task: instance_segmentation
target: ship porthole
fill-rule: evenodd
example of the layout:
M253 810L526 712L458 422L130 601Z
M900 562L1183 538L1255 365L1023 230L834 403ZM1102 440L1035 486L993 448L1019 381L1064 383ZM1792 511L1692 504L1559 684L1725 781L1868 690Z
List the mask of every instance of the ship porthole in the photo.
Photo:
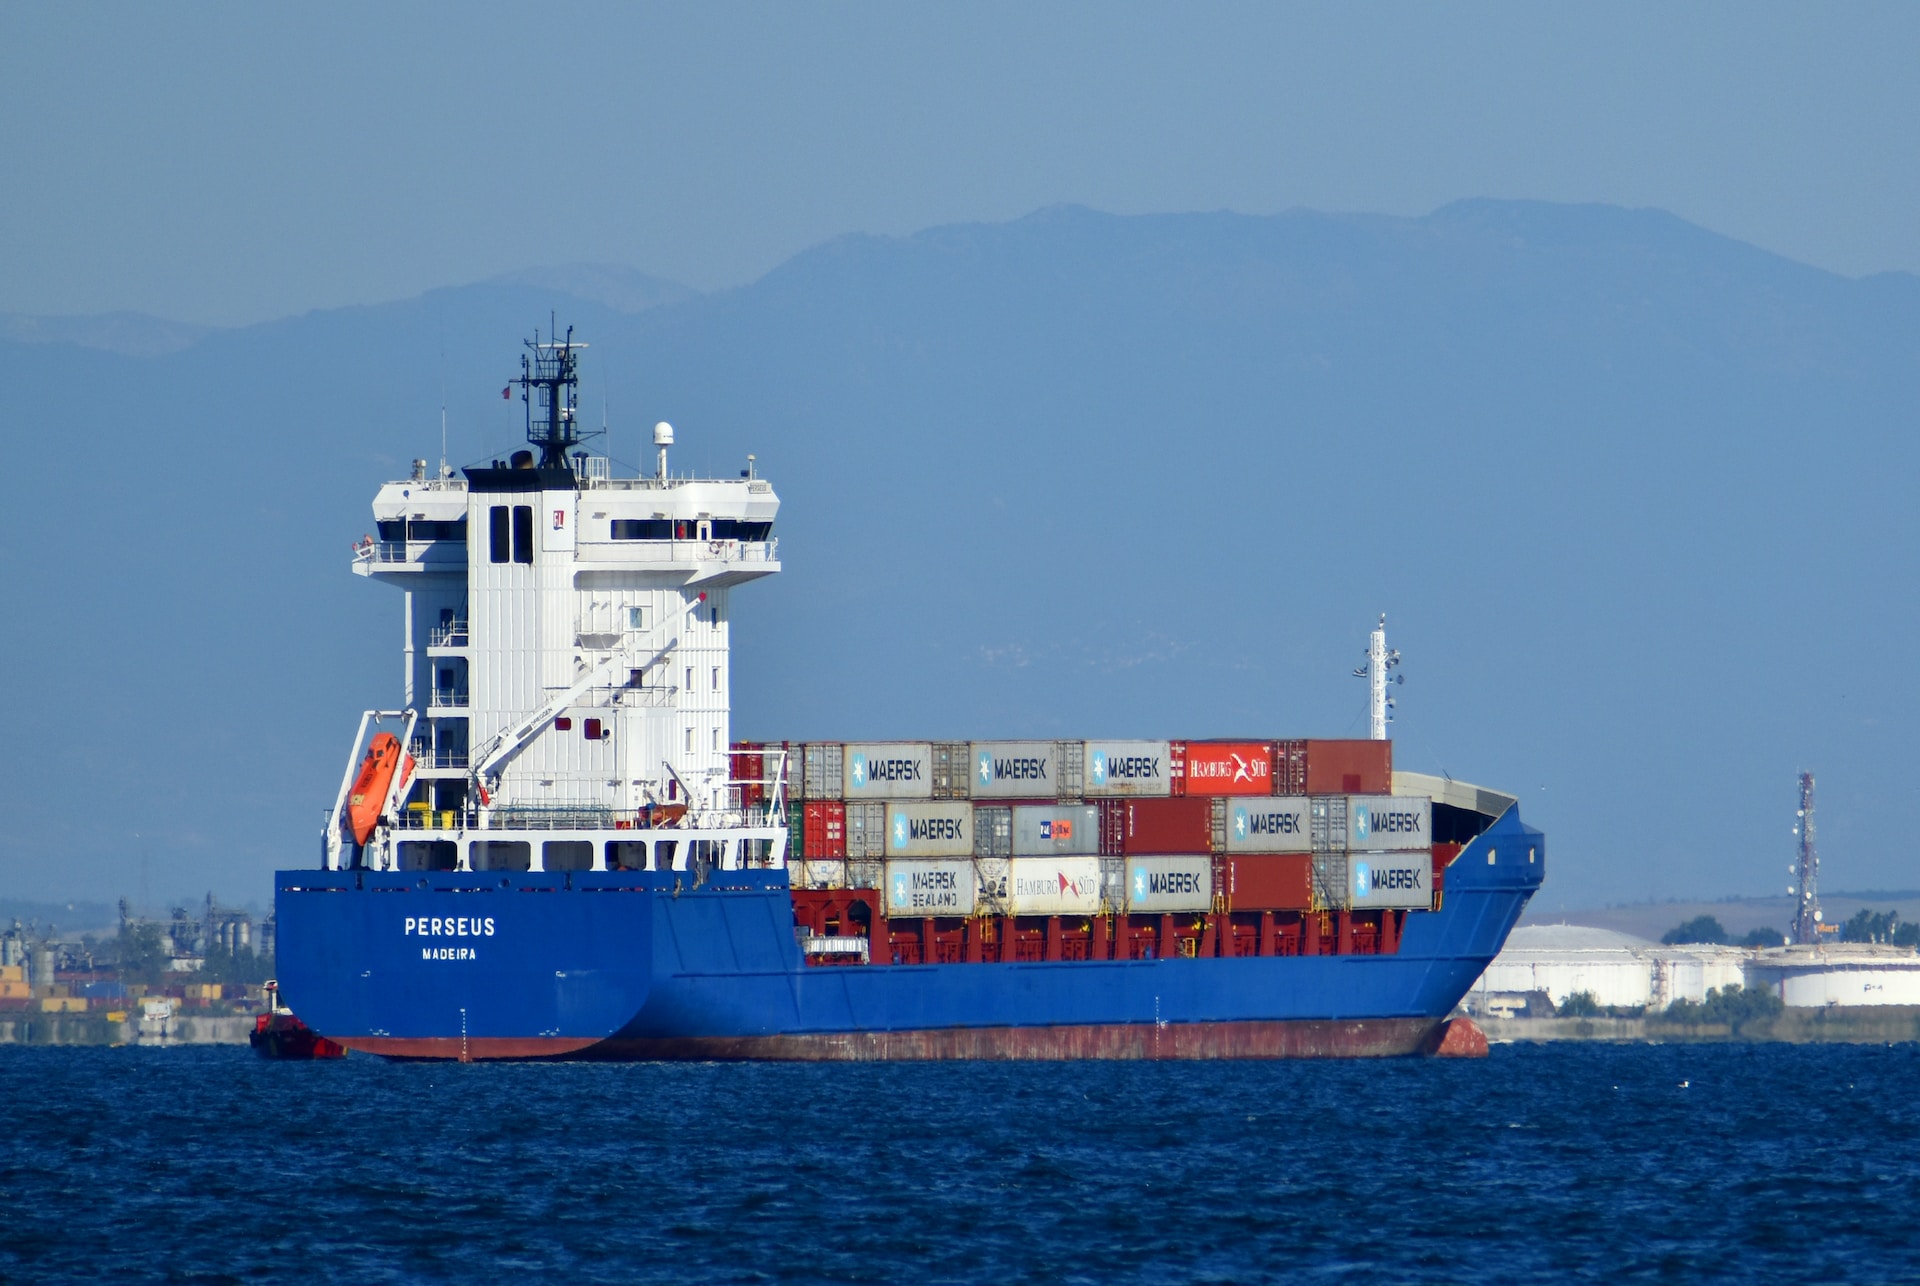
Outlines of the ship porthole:
M1487 863L1490 865L1494 865L1496 861L1497 851L1489 849L1487 856Z

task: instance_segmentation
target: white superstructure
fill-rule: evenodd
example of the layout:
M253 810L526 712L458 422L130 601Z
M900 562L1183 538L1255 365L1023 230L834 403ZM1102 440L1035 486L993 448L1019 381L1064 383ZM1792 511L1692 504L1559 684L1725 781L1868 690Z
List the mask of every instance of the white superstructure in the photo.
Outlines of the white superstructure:
M730 619L734 587L777 572L776 493L749 465L736 479L675 478L666 467L672 429L658 425L659 471L653 477L613 478L607 460L580 449L575 407L579 343L564 339L530 342L519 381L534 448L484 467L430 474L418 460L409 478L382 485L372 504L378 533L355 546L355 572L399 587L404 593L404 710L368 713L361 736L383 719L398 722L414 763L411 779L394 785L378 834L358 852L346 816L348 786L330 817L328 865L476 867L502 860L508 868L542 869L544 843L500 855L501 831L570 832L569 869L605 869L605 831L750 828L771 840L778 792L750 816L730 781ZM363 748L357 739L348 780Z

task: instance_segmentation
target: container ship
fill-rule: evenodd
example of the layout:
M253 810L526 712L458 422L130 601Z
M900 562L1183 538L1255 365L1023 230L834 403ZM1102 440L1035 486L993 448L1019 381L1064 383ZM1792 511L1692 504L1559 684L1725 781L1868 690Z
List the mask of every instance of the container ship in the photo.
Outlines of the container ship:
M1545 873L1545 845L1509 794L1396 768L1386 730L1384 621L1369 650L1374 736L1363 741L1265 738L759 743L731 739L729 647L735 589L778 572L777 495L750 458L738 478L677 477L667 466L674 431L658 424L652 476L620 477L583 446L576 408L582 345L568 332L528 341L517 380L531 448L459 473L421 461L374 497L376 531L354 544L353 571L404 591L404 694L397 707L364 712L324 829L319 867L276 873L279 978L285 1000L312 1032L345 1048L397 1059L1003 1059L1378 1056L1432 1053L1448 1015L1500 947Z

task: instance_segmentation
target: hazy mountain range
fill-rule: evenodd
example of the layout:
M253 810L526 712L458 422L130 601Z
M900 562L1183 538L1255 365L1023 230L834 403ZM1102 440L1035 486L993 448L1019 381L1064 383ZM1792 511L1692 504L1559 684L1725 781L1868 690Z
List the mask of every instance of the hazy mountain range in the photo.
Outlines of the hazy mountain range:
M1915 627L1914 409L1920 405L1920 278L1847 279L1779 258L1654 211L1473 200L1415 219L1305 212L1122 217L1056 207L1017 221L824 243L744 288L707 296L625 269L577 265L223 332L143 319L0 319L14 474L0 518L6 553L0 649L13 731L0 780L0 879L21 898L117 897L148 853L154 895L264 900L274 866L310 864L359 708L399 699L399 596L347 570L377 483L441 452L443 389L450 462L486 461L520 442L520 403L500 399L525 337L552 314L589 341L582 402L629 473L656 418L679 429L675 468L732 473L751 451L782 494L782 575L739 596L734 731L745 738L1364 735L1364 684L1350 675L1379 612L1406 658L1396 737L1400 764L1510 789L1551 837L1551 903L1780 892L1791 851L1795 772L1816 770L1830 882L1911 888L1912 858L1890 819L1912 795L1911 676L1899 644Z

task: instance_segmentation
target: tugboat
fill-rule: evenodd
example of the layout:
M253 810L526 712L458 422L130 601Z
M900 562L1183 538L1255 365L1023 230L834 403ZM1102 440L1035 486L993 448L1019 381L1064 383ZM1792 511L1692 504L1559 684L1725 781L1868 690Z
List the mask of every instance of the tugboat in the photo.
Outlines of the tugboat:
M265 984L267 1011L257 1015L255 1029L249 1035L250 1045L259 1056L269 1059L284 1060L336 1059L345 1057L346 1049L336 1042L314 1032L279 1001L277 981L270 980Z

